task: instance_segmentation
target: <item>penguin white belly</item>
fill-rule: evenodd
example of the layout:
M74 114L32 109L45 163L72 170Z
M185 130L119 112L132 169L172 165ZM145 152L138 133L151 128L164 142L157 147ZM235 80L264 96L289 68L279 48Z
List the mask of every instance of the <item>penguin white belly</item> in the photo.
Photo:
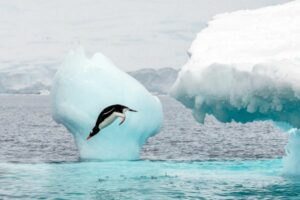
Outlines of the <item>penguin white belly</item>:
M99 127L100 129L104 128L112 123L117 119L117 115L114 113L113 113L108 117L101 123L100 123Z
M117 112L112 113L109 117L108 117L101 123L100 123L99 127L100 129L104 128L114 122L117 118L118 117L125 118L125 114Z

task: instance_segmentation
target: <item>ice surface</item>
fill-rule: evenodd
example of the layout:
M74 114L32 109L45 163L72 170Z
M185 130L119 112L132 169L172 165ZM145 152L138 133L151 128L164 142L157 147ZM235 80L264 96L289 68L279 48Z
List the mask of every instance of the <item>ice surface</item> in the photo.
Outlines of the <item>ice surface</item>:
M145 200L154 199L264 199L296 199L299 197L299 181L292 179L286 179L280 176L281 160L264 160L262 161L240 161L218 162L200 162L132 161L89 162L38 164L22 164L0 163L1 174L0 191L0 195L5 199L14 199L26 197L28 199L55 199L59 196L60 199L98 199L102 200L115 199Z
M223 122L237 121L244 122L267 119L286 122L296 127L300 128L300 41L299 37L300 31L300 0L281 5L268 7L255 10L248 10L218 15L210 22L208 27L198 34L189 51L191 57L181 70L172 90L172 95L188 107L193 109L196 120L202 123L207 114L212 114L219 120Z
M189 51L191 57L181 70L172 90L172 95L193 111L194 116L197 121L203 123L206 115L212 113L219 121L226 122L236 121L245 123L257 120L272 120L281 123L279 127L289 130L289 141L286 147L287 156L283 158L285 174L300 174L299 146L300 142L300 41L300 0L281 5L268 7L255 10L240 11L216 16L209 24L209 26L198 34Z
M294 179L287 179L280 176L281 160L265 160L263 161L240 161L218 162L200 162L132 161L90 162L38 164L22 164L0 163L1 174L0 191L1 197L9 199L23 198L34 199L54 199L58 197L62 199L128 199L132 200L155 199L295 199L299 198L299 190L300 182Z
M161 104L158 98L152 95L138 82L130 76L116 67L110 60L100 53L95 54L91 59L87 58L83 50L81 49L69 54L64 63L55 75L52 91L52 103L53 117L55 121L64 125L74 136L82 159L116 159L120 160L139 159L139 150L148 138L158 132L161 126L163 117ZM126 113L126 120L120 127L118 120L108 127L102 130L95 136L87 142L86 138L93 127L98 116L102 109L113 104L122 104L138 111L137 113L129 112Z

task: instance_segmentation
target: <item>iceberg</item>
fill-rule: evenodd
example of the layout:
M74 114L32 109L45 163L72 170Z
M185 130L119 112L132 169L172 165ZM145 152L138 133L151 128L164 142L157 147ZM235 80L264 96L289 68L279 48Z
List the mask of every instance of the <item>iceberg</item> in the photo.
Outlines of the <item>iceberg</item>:
M141 146L145 143L147 139L155 134L160 130L163 120L162 107L159 99L150 93L137 81L126 73L117 68L110 60L100 53L96 53L91 59L87 57L82 48L70 53L55 75L51 91L52 105L52 114L53 118L56 122L64 125L73 135L82 159L119 160L131 160L138 159ZM106 107L115 104L123 104L139 112L135 113L127 112L126 122L119 126L117 120L112 124L104 129L90 140L85 140L94 126L99 113Z
M171 94L189 108L193 109L195 118L202 124L206 114L212 114L219 120L223 122L237 121L246 122L263 119L286 122L298 128L300 127L300 31L300 1L294 1L286 4L268 7L255 10L249 10L217 15L204 30L199 33L193 42L189 52L191 56L187 63L182 68L172 89Z
M257 120L270 120L287 124L292 128L296 128L290 139L287 154L292 160L300 154L299 147L295 148L299 137L294 134L299 134L300 122L300 17L300 1L294 1L285 4L267 7L254 10L245 10L217 15L213 20L209 22L208 27L201 31L193 42L188 52L190 56L189 60L182 68L170 93L187 107L193 110L193 115L198 122L203 123L207 114L215 116L220 122L229 122L233 121L245 123ZM293 166L289 166L293 171L299 160Z

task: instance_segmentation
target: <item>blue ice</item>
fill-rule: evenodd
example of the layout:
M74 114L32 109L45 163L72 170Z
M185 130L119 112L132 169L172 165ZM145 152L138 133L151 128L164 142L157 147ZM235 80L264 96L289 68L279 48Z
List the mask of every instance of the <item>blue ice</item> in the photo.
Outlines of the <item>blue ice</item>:
M160 130L163 120L162 107L159 99L151 94L137 81L126 73L116 67L110 60L100 53L96 53L92 58L88 58L82 49L78 49L69 54L64 62L57 72L55 76L51 93L52 97L52 114L55 121L65 126L73 135L82 159L119 160L134 160L139 158L139 153L141 146L145 143L147 139L155 134ZM138 113L126 112L126 120L121 126L117 120L112 124L104 129L90 140L86 140L89 133L94 126L99 113L106 107L115 104L122 104L138 111Z

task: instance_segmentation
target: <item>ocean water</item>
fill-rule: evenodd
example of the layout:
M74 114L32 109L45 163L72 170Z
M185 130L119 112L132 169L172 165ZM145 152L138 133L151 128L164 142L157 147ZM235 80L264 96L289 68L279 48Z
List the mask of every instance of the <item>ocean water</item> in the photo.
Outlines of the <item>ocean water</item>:
M218 122L212 117L208 117L203 126L195 122L190 111L168 96L159 96L163 104L165 116L164 126L160 133L149 139L141 151L141 161L123 161L97 162L81 161L73 139L63 126L57 124L51 119L50 100L49 96L19 95L1 95L0 100L0 199L131 199L273 199L298 199L300 190L300 178L287 176L283 172L281 159L284 155L284 146L286 145L288 136L274 127L271 122L257 122L243 125L238 123L223 124Z

